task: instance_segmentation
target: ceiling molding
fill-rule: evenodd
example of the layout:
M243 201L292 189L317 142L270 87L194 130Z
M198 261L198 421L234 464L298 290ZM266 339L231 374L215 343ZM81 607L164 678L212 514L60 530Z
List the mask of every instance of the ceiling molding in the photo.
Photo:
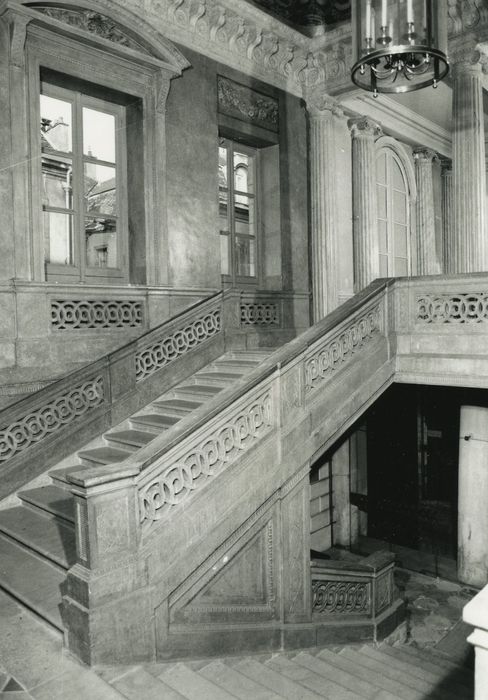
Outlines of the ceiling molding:
M377 99L360 90L356 90L338 99L339 106L362 115L367 115L380 124L385 132L401 140L416 146L424 146L430 148L440 155L448 158L452 158L452 138L451 133L437 124L386 96L380 94Z

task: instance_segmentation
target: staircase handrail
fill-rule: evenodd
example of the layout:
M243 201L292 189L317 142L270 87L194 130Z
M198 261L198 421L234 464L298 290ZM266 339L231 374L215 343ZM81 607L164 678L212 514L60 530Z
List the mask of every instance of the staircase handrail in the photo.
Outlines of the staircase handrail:
M475 647L475 687L474 700L484 700L486 697L486 690L488 686L488 584L463 608L463 618L464 622L474 627L474 630L466 640Z

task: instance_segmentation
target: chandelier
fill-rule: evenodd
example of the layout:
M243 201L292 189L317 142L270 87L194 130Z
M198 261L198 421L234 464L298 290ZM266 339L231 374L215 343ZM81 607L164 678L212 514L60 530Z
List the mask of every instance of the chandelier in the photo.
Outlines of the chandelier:
M378 93L395 93L408 92L431 85L435 87L447 75L449 68L447 57L447 13L446 0L352 0L353 64L351 75L353 82L359 87L372 92L376 97Z

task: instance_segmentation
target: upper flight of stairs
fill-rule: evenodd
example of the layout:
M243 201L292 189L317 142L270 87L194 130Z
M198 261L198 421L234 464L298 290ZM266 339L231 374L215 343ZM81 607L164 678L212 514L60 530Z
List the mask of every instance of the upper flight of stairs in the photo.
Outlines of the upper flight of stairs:
M321 697L330 700L467 700L473 697L473 675L471 671L432 651L408 646L393 647L383 643L378 649L372 646L348 647L334 651L326 649L302 652L295 654L273 654L268 657L256 656L226 658L209 661L163 664L133 667L111 679L112 686L124 697L133 700L144 698L163 698L167 700L230 700L237 698L244 700L316 700Z
M49 473L51 483L17 492L21 504L0 510L0 587L59 630L64 630L60 610L61 590L67 571L76 561L73 500L67 479L69 473L122 461L129 458L155 438L239 380L258 365L269 354L268 350L227 353L182 382L119 425L111 429L84 449L79 450L68 465L52 469Z

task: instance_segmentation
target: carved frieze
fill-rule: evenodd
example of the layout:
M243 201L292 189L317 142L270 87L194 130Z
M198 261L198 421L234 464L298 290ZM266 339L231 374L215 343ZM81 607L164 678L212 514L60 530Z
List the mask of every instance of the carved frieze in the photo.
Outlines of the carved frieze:
M478 324L488 321L488 293L476 292L456 294L427 294L417 297L417 322L428 324Z
M142 301L122 300L88 300L58 299L51 301L51 326L53 330L67 331L72 330L88 330L98 328L113 329L117 328L140 327L143 323L143 305Z
M277 133L279 126L279 115L278 100L258 92L224 77L218 75L218 108L220 113L249 122Z
M312 580L312 606L313 612L325 615L335 615L348 614L352 615L365 614L369 614L371 610L371 584L364 582L352 582L328 581L327 580Z

